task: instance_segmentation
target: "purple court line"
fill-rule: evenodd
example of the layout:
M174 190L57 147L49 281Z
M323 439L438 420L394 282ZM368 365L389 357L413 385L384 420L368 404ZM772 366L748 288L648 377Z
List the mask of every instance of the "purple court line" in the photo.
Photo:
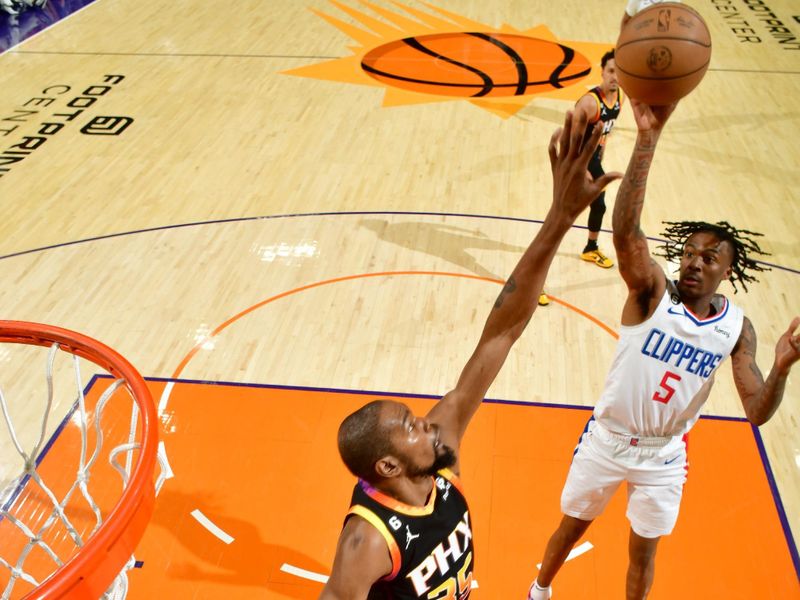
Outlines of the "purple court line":
M37 457L36 461L37 469L40 464L66 426L73 416L78 407L78 401L76 400L71 408L67 413L62 421L54 431L51 437L42 449ZM5 512L9 509L27 484L31 476L27 474L21 478L9 499L2 508ZM95 374L91 378L83 390L83 395L86 396L101 375ZM114 379L108 375L107 379ZM3 518L0 514L0 522Z
M767 479L774 498L776 507L780 521L789 542L789 549L796 571L800 579L800 557L798 554L798 550L791 537L788 533L790 529L787 516L777 488L777 484L767 456L765 447L758 426L751 425L754 437L764 468Z
M355 395L363 395L383 397L394 397L439 400L443 396L437 395L392 392L380 391L370 391L340 388L334 388L307 386L297 386L278 384L263 384L195 379L154 377L146 377L146 381L163 382L171 382L218 386L242 387L276 389L295 391L307 391L331 393L343 393ZM564 408L578 410L593 410L594 406L538 402L531 401L484 398L483 402L490 404L496 404L530 406L549 408ZM716 415L700 415L701 420L714 420L747 423L747 418ZM98 377L111 378L110 376L102 374Z
M87 238L21 251L0 256L0 260L81 244L137 234L200 226L275 219L334 216L378 216L382 215L401 216L437 216L482 219L541 224L543 220L514 217L460 213L411 211L342 211L334 212L290 213L278 215L269 215L212 220L175 224L128 231ZM793 274L800 275L800 270L764 261L755 261L771 268L788 272ZM652 242L667 243L664 239L653 237L648 237ZM589 229L585 225L572 225L574 229ZM612 230L602 229L604 233L613 234Z

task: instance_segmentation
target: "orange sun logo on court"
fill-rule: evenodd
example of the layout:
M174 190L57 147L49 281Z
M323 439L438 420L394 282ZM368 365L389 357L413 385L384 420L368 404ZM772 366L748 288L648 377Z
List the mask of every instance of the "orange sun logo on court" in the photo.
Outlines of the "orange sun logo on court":
M311 10L356 41L358 45L349 47L353 54L347 57L285 71L284 74L385 88L383 106L464 100L505 118L510 117L538 97L575 101L586 92L586 81L600 80L600 56L612 45L560 40L544 24L523 31L506 24L497 29L426 3L430 13L393 1L403 12L393 11L362 0L379 18L336 1L329 1L367 29L362 28L317 10Z

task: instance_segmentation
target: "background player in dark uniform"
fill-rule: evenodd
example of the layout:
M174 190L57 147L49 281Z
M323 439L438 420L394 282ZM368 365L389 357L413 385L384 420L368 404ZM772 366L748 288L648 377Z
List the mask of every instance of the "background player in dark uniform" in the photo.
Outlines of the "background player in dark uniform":
M554 186L553 203L540 229L508 279L488 317L479 341L453 389L437 402L425 417L416 417L404 404L391 401L373 401L347 417L341 424L338 437L339 450L345 464L359 479L353 494L352 505L339 538L332 573L320 596L321 600L410 599L450 596L463 600L469 596L474 562L470 516L458 482L460 442L470 421L516 340L520 337L534 311L547 272L561 240L577 217L607 184L622 175L613 172L595 180L588 175L587 166L603 130L598 126L588 144L583 144L587 117L570 113L566 115L564 127L553 134L549 147Z
M604 172L601 162L603 157L606 141L619 115L622 101L622 94L618 84L614 54L613 49L602 56L601 60L602 72L602 82L581 98L576 105L576 112L581 112L586 116L588 124L586 134L590 135L592 128L599 120L602 124L603 128L601 140L589 164L589 171L593 177L601 177ZM613 262L599 250L597 241L606 209L604 190L591 204L588 220L588 239L581 255L582 259L593 263L603 268L613 267Z
M601 85L595 87L586 94L576 103L575 112L584 114L587 122L586 133L587 139L597 121L602 123L603 130L600 142L589 164L589 172L596 178L603 175L604 171L601 163L607 137L614 125L621 109L622 94L618 84L613 49L601 57L602 76ZM581 254L582 259L593 263L603 268L611 268L613 263L599 248L597 242L606 208L605 201L605 192L601 191L597 198L591 203L588 221L588 241ZM539 297L538 305L545 306L551 302L544 292Z

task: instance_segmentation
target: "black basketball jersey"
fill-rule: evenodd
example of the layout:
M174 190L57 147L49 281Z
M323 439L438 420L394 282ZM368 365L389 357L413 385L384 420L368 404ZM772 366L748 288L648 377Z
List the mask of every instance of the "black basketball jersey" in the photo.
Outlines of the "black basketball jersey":
M474 563L472 534L468 507L458 477L448 469L442 469L434 479L433 490L426 506L420 507L406 505L382 493L360 479L355 486L347 518L357 514L374 526L386 540L392 560L392 572L372 587L367 600L412 600L434 598L450 598L465 600L470 596Z
M593 156L593 160L598 160L602 154L607 137L613 128L616 120L620 112L622 100L622 90L618 89L616 102L610 107L606 104L605 97L599 86L591 89L588 94L593 96L597 104L597 111L593 119L589 121L585 134L585 140L590 137L592 129L599 119L603 124L603 130L598 147Z

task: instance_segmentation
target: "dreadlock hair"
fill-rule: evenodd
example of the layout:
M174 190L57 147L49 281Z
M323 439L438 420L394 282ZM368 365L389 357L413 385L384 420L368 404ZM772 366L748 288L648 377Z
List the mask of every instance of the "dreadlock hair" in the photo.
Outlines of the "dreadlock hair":
M770 254L761 249L753 237L762 237L764 234L736 228L724 220L713 224L701 221L683 221L681 222L663 222L667 227L662 235L667 239L666 243L657 247L658 253L669 261L681 257L683 253L683 246L688 238L696 232L709 232L715 235L722 241L728 242L733 249L732 272L729 279L734 288L734 293L738 293L737 282L741 283L742 288L747 291L747 283L758 282L757 278L747 272L750 271L761 272L771 270L750 257L751 253L767 256Z

